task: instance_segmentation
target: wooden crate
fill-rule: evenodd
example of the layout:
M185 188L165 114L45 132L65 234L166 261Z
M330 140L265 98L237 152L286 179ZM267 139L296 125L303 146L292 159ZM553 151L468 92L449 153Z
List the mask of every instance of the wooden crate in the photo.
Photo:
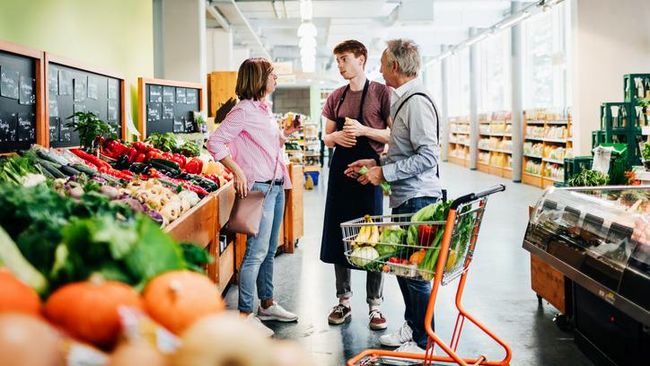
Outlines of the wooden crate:
M221 291L223 292L232 279L235 272L235 243L230 243L224 251L218 258L218 276L217 283Z
M535 255L531 255L531 287L537 294L539 296L546 300L552 305L558 309L561 313L566 314L565 289L565 279L563 274L544 262Z
M449 158L448 156L448 161L451 163L462 166L465 166L465 160L460 158L450 156Z
M217 224L218 230L225 226L228 220L233 206L235 201L236 193L233 182L229 182L218 190L215 194L218 196L217 215Z
M512 169L504 168L503 169L503 177L506 179L512 179L513 177L513 173Z
M208 247L215 239L216 215L216 195L209 195L202 200L195 206L165 228L165 231L175 240L181 242L189 242L197 245L203 248Z
M289 172L293 189L286 191L286 198L283 224L284 238L280 241L283 245L283 251L287 253L293 253L295 249L295 244L304 234L304 210L303 206L304 184L304 178L303 167L300 165L289 164Z

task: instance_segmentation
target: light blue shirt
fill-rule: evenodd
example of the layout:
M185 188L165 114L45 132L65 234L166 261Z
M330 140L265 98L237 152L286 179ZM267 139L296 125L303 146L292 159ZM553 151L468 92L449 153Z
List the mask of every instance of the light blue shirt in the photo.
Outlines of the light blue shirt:
M437 173L440 152L437 127L437 117L432 103L422 96L414 96L407 101L396 116L397 109L411 94L418 93L429 94L419 79L414 79L393 90L391 110L392 122L388 154L382 161L382 170L384 177L391 185L390 207L394 209L410 199L418 197L442 197L442 189Z

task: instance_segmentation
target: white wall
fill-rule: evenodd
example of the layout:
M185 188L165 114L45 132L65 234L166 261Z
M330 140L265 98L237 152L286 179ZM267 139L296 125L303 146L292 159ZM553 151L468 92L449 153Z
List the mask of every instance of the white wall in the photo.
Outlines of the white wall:
M207 72L217 71L233 71L233 38L232 33L219 28L220 29L207 29L206 40Z
M650 0L571 0L572 16L572 92L572 112L574 120L574 147L576 155L584 155L589 153L591 146L591 131L598 129L600 125L599 107L601 102L614 102L623 101L623 75L630 73L650 73Z
M206 61L206 9L204 0L164 0L162 9L163 39L164 44L163 55L163 61L164 67L163 78L172 80L205 83L207 74Z

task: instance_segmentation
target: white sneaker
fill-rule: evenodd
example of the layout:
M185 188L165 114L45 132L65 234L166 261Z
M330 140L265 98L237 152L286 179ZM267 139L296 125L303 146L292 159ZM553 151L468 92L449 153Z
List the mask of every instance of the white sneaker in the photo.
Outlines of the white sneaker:
M391 365L407 365L422 364L422 360L408 359L399 358L391 357L383 357L382 360L382 364ZM418 346L416 342L411 341L406 343L405 343L395 350L395 352L409 353L416 354L420 354L425 355L426 351Z
M412 342L413 332L409 325L405 322L398 330L390 334L382 335L379 339L380 343L384 346L389 347L399 347L408 342Z
M263 335L264 336L268 338L273 336L275 332L271 329L265 326L255 315L255 314L252 313L247 316L246 321L247 322L260 331Z
M274 302L271 306L265 309L261 305L258 309L258 313L257 317L263 321L267 321L274 320L282 322L293 322L298 320L298 316L286 310L280 305Z

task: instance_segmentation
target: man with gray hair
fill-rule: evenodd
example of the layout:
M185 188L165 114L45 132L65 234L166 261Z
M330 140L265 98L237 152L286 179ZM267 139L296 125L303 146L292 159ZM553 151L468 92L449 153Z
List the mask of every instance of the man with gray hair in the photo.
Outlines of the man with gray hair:
M443 196L438 171L439 153L439 122L436 108L426 89L418 77L421 66L421 58L417 44L409 40L397 39L388 41L381 58L381 72L387 85L392 88L391 107L392 121L388 152L378 166L375 160L366 159L353 162L345 172L350 176L358 176L358 181L364 184L378 185L385 181L391 184L390 206L394 214L413 213L430 204L437 202ZM397 347L399 352L416 353L424 353L427 345L428 337L424 327L424 319L431 291L431 282L398 277L398 281L405 303L405 324L394 333L381 336L380 341L384 346ZM370 169L366 174L359 176L358 172L364 166Z

